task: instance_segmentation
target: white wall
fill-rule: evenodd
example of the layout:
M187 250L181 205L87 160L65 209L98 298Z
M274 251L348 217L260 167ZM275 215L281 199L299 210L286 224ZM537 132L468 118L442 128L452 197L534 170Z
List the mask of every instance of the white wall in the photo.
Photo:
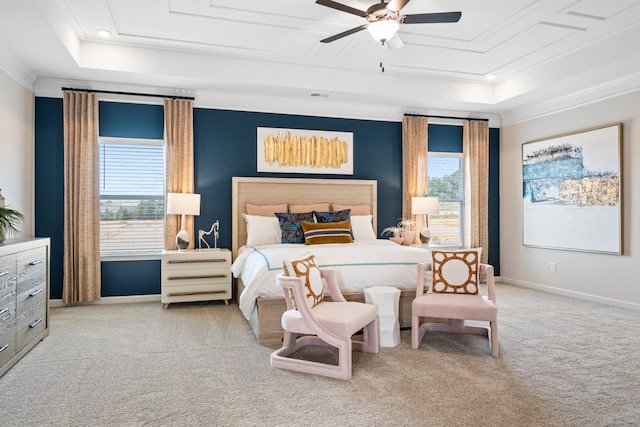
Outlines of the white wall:
M19 211L25 215L25 220L21 228L21 237L34 237L34 95L19 84L0 69L0 188L8 206Z
M510 283L539 288L554 292L640 309L640 145L640 92L635 92L533 120L506 126L502 129L500 155L501 278ZM622 156L623 256L583 252L523 247L522 242L522 176L521 145L529 141L618 122L623 124ZM550 262L555 262L558 270L554 273L550 271Z

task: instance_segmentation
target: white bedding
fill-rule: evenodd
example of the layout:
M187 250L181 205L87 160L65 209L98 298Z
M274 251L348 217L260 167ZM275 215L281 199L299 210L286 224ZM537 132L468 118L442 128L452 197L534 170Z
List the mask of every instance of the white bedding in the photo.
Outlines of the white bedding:
M282 296L282 290L276 284L275 276L282 272L283 259L296 258L308 252L313 253L320 268L329 268L335 270L338 283L343 292L358 292L370 286L394 286L400 289L415 288L417 263L428 261L429 252L423 248L398 245L388 240L379 239L374 241L365 241L346 244L331 244L315 245L293 244L266 245L243 248L231 268L234 277L241 278L245 287L239 298L239 307L248 320L254 311L256 298L267 296Z

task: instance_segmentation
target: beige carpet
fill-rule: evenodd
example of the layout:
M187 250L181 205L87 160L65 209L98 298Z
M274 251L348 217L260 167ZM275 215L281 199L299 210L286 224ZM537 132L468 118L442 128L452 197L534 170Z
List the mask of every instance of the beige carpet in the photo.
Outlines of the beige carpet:
M257 344L237 306L218 303L173 305L165 311L160 303L87 306L51 309L51 334L0 379L0 424L4 426L304 426L633 426L640 425L640 312L538 292L504 284L497 284L501 354L496 360L489 355L488 342L480 337L428 333L418 351L410 348L410 331L402 331L402 343L396 348L382 348L378 355L355 353L353 380L344 381L276 369L269 366L270 349Z

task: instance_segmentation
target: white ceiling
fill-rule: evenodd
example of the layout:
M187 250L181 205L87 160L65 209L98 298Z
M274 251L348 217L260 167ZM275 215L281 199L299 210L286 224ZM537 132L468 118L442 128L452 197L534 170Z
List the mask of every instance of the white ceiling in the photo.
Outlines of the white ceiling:
M321 6L310 0L0 0L0 67L26 87L43 96L59 95L61 86L193 95L198 106L247 110L389 120L397 120L405 113L470 115L510 123L640 88L640 0L413 0L402 10L402 14L462 11L459 23L435 24L402 24L399 33L405 47L393 51L373 40L366 30L326 45L319 40L365 23L363 18ZM373 4L374 0L340 0L344 4L364 11ZM108 41L98 36L98 29L109 29L113 35ZM496 74L495 81L487 81L486 74Z

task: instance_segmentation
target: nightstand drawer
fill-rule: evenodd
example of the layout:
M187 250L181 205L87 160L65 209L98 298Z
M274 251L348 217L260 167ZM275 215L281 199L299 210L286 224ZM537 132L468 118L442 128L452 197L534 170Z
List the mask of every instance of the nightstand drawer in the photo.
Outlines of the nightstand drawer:
M220 283L224 284L229 282L232 273L228 270L218 270L214 271L202 270L197 271L167 271L162 274L163 283L167 286L181 286L199 284L206 284L208 283L213 284Z

